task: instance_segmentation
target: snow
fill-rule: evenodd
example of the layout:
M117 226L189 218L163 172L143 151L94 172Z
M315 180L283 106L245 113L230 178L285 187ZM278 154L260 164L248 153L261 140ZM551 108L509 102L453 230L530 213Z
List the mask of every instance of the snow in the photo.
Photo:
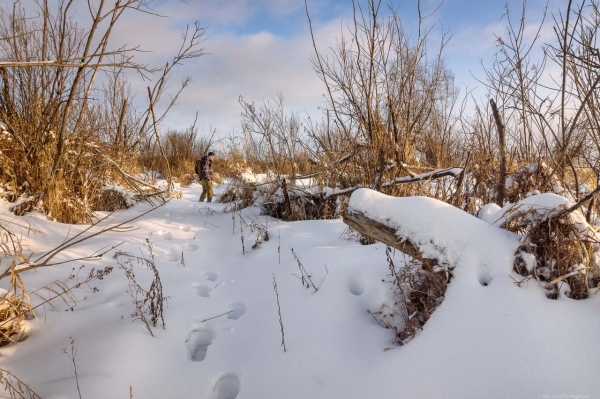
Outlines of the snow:
M431 198L421 197L394 198L369 189L359 189L352 195L348 208L349 212L360 211L368 217L397 229L399 237L410 237L425 257L439 259L453 268L460 263L460 268L470 268L480 274L486 274L488 278L493 278L497 272L509 273L512 267L512 256L518 245L518 236L484 222L451 205Z
M517 244L517 237L444 203L422 197L390 198L363 188L354 194L349 206L397 226L402 233L424 238L418 243L422 250L443 255L456 269L445 298L418 336L402 348L391 344L394 333L379 326L368 313L390 299L391 287L386 283L388 268L383 244L365 246L342 238L346 227L341 220L294 222L290 224L259 215L259 208L245 208L233 223L231 213L221 213L225 204L196 202L202 189L196 184L181 189L183 196L128 224L136 229L125 233L111 232L71 248L57 256L57 261L91 254L98 249L125 241L118 249L139 255L145 253L144 240L150 236L165 295L169 297L164 313L166 328L154 327L152 338L141 321L129 317L134 309L127 291L127 281L109 251L102 260L84 263L83 276L93 267L116 266L111 275L73 292L79 301L71 312L63 302L39 308L37 318L27 321L28 340L1 348L0 366L20 377L44 399L79 398L69 358L61 352L75 339L77 372L83 399L128 397L131 386L134 398L329 398L499 398L570 394L593 395L599 391L600 346L595 344L600 332L597 294L581 302L562 297L554 301L547 299L537 281L514 285L509 256ZM36 254L53 247L87 227L54 223L35 213L18 219L8 212L9 204L0 201L0 223L11 221L23 227L19 234ZM39 269L23 278L31 290L57 280L64 281L82 262ZM271 239L252 251L250 221L258 219L267 226ZM320 290L307 290L293 274L300 275L291 247ZM141 203L110 218L114 224L149 211L149 204ZM287 352L283 352L273 276L277 283ZM153 276L150 271L134 265L138 282L147 288ZM395 253L395 264L402 264L403 254ZM240 225L246 238L243 254ZM223 193L224 186L215 185L216 194Z

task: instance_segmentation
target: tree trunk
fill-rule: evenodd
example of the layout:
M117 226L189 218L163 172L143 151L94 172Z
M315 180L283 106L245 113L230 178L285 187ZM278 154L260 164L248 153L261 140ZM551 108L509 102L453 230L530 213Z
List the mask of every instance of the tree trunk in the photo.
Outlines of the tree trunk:
M490 98L490 103L498 132L499 144L499 161L500 165L499 175L499 179L497 187L496 204L502 208L505 196L506 168L506 137L505 126L501 119L498 109L494 100Z
M408 237L400 237L396 235L396 230L379 222L369 218L360 212L354 211L347 213L343 220L347 225L365 236L372 238L398 250L414 258L422 258L422 255L418 248L412 243Z

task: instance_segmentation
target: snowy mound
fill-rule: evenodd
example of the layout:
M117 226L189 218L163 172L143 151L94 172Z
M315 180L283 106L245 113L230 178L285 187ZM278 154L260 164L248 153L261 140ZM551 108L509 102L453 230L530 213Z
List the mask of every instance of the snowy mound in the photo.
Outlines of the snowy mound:
M437 259L450 267L457 268L456 273L476 273L479 279L491 279L498 273L511 273L514 253L518 245L519 236L494 226L446 203L428 197L408 197L396 198L368 189L359 189L351 196L348 212L360 212L372 219L396 229L399 237L410 238L426 258Z
M554 395L592 395L600 390L597 374L600 359L598 306L599 295L578 302L562 296L554 301L544 298L536 281L516 285L509 258L517 237L448 205L426 198L392 198L366 190L357 191L350 206L393 224L405 234L414 235L421 249L443 255L457 267L444 301L415 340L401 348L391 343L394 334L378 325L369 314L390 297L389 271L384 244L364 245L342 238L346 226L340 219L287 223L258 215L258 208L247 208L234 215L222 213L223 203L198 203L200 185L182 189L184 197L139 218L130 232L109 234L71 249L56 261L80 257L125 241L118 249L141 255L151 233L156 266L160 273L164 295L169 297L164 313L166 328L154 327L152 337L140 320L130 317L134 308L123 271L117 268L96 285L99 293L87 287L73 292L78 301L72 312L59 302L37 309L38 317L28 321L28 340L1 348L0 367L20 377L43 398L60 399L79 397L71 360L61 352L64 347L70 353L70 337L75 338L76 361L82 398L126 398L132 388L134 398L236 398L334 399L367 398L539 398ZM29 228L38 232L26 242L32 252L46 251L86 228L54 223L33 212L29 217L15 219L4 202L0 202L0 223L6 226L22 225L24 238ZM26 285L34 289L58 280L72 285L70 265L59 265L24 276ZM250 249L252 236L251 221L260 218L272 237L257 250ZM293 249L319 289L317 293L302 286ZM150 207L143 202L116 215L118 222L140 215ZM91 267L117 266L111 255L88 263L81 274L86 276ZM273 279L277 281L287 352L280 345L282 339ZM143 287L149 287L153 274L137 267L136 278ZM486 270L495 276L486 287L479 280ZM394 262L401 266L404 256L396 253ZM245 253L239 236L245 236ZM217 195L224 187L215 184Z

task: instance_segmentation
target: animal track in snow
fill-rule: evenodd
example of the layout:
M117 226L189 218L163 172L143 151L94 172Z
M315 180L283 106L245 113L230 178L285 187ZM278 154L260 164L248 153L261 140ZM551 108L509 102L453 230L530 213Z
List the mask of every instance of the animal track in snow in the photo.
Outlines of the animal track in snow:
M230 306L231 309L233 309L233 312L228 315L227 318L232 320L236 320L243 316L246 313L247 309L245 304L241 302L235 302L237 303L232 303Z
M192 286L195 290L197 294L198 295L202 297L209 297L211 292L214 289L209 286L205 284L192 284Z
M208 349L212 342L215 337L214 331L208 328L201 327L192 330L189 334L185 342L188 351L188 359L195 361L203 361L206 357Z
M187 242L189 243L184 244L184 248L188 251L195 251L199 249L199 246L196 244L192 242Z
M165 256L168 261L173 262L180 262L181 260L181 252L175 250L175 249L170 248L166 250L165 251Z
M238 395L241 389L240 379L235 374L226 374L219 379L215 385L211 399L235 399Z
M216 281L218 278L218 274L214 272L207 272L202 275L202 276L205 280L212 281Z
M171 232L164 230L159 230L158 232L157 230L157 235L166 240L172 240L173 238L173 236Z
M478 279L479 283L483 286L488 286L492 281L494 277L494 276L488 264L484 263L485 264L480 264L477 271Z
M363 294L365 290L365 285L364 283L359 276L354 276L351 280L348 287L350 292L354 295L359 296Z

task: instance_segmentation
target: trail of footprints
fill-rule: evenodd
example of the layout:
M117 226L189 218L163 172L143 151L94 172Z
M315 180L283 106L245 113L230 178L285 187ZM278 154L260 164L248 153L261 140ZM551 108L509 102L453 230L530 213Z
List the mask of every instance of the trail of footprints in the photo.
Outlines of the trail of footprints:
M216 336L215 330L200 321L192 327L185 342L189 360L196 362L203 361L207 356L209 348ZM239 377L232 373L228 373L221 376L216 382L212 390L211 399L235 399L238 395L241 389L241 383ZM201 277L206 281L202 283L192 283L192 287L200 297L209 297L214 288L211 283L217 282L218 277L217 273L211 272L206 272ZM229 305L228 310L227 319L232 320L237 320L243 316L247 310L246 305L242 302L234 302Z
M164 252L164 256L167 261L175 263L183 262L184 257L182 251L193 252L199 249L198 243L194 237L189 238L190 235L184 233L191 233L191 228L189 225L181 224L176 227L174 226L164 226L164 228L156 230L154 234L161 239L157 244L160 249ZM168 225L172 224L172 217L171 213L165 213L164 215L166 218L161 221L164 225ZM174 238L182 240L181 248L176 248L169 242L174 240ZM185 234L183 237L175 232L178 231ZM181 219L181 217L174 217L177 219ZM167 244L163 248L162 244ZM186 235L188 238L184 238Z
M189 359L194 362L202 362L207 356L209 348L216 336L215 330L203 323L198 323L191 328L186 339L185 343ZM228 373L221 376L216 382L212 390L211 399L235 399L238 395L241 389L241 385L239 377L232 373ZM218 280L218 274L214 272L207 272L202 275L203 283L192 283L192 287L198 296L208 298L217 285L213 283ZM245 314L247 309L245 304L241 302L236 302L229 305L229 313L226 318L232 320L237 320ZM171 248L165 249L165 258L171 262L178 262L181 258L181 252ZM167 229L156 231L158 237L166 241L173 241L173 233ZM199 249L198 244L193 240L188 240L183 246L183 249L187 251L195 251ZM179 225L178 230L182 232L190 232L190 227L186 225ZM162 220L166 224L171 224L170 213L165 213L166 219Z

